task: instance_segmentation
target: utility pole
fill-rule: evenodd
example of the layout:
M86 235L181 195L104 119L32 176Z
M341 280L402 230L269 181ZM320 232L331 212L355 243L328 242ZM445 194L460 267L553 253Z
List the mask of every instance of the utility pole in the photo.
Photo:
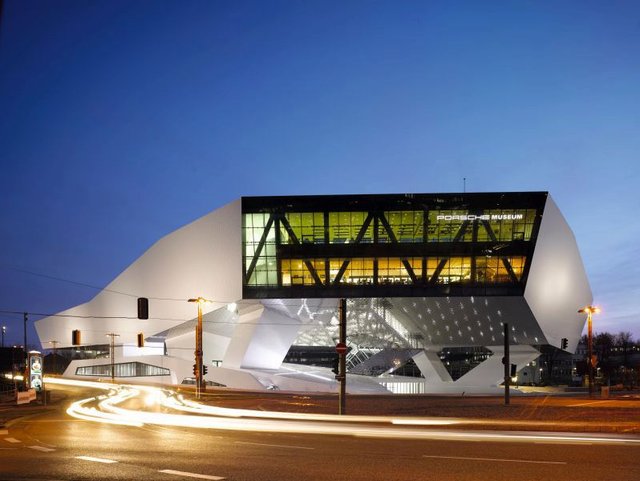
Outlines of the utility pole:
M111 372L111 380L114 385L115 382L115 337L119 337L119 334L113 333L109 333L105 335L110 338L110 350Z
M28 348L27 347L27 331L28 313L24 311L24 347L25 365L26 367L26 361Z
M339 302L339 344L340 350L338 350L339 360L339 372L338 377L340 382L339 399L339 414L341 415L346 414L346 355L347 351L346 340L346 299L342 298Z
M504 323L504 355L503 359L504 367L504 401L505 405L510 405L510 363L509 340L509 327L508 323Z

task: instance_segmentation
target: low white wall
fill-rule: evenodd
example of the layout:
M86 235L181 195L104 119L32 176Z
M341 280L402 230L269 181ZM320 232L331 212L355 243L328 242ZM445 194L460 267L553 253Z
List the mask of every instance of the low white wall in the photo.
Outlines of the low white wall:
M168 369L170 370L170 374L166 376L121 377L115 377L116 382L121 381L136 381L155 384L168 384L173 385L180 384L184 378L193 377L193 373L191 371L193 363L185 360L169 356L134 356L125 358L121 357L115 357L115 363L139 362ZM106 358L93 359L72 360L62 376L68 378L95 380L110 380L110 376L94 376L76 375L77 368L86 366L110 364L110 359Z

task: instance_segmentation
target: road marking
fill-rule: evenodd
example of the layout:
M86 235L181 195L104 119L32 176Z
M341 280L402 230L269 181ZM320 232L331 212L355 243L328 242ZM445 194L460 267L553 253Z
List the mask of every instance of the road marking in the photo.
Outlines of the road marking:
M421 457L428 458L444 459L461 460L483 461L500 462L515 462L520 463L543 464L566 465L566 462L547 461L525 460L508 459L492 458L486 458L466 457L446 456L424 455Z
M3 438L5 439L5 441L6 441L10 443L21 443L21 441L12 437Z
M255 445L257 446L278 447L290 449L314 450L316 448L310 447L297 446L289 445L270 444L262 443L248 442L236 441L235 444Z
M95 462L110 464L111 463L117 463L117 461L109 459L92 457L88 456L76 456L76 459L78 459Z
M54 449L42 446L36 445L32 445L34 446L28 446L28 448L39 451L44 452L51 452L56 450Z
M174 470L170 470L159 470L160 474L161 473L169 474L179 476L189 477L201 479L216 480L224 480L225 478L223 477L208 475L193 473L178 471Z
M572 442L556 441L551 440L547 441L534 441L534 444L551 445L556 445L560 444L567 445L586 446L590 446L594 444L593 443L585 442Z
M49 448L55 448L58 446L50 444L49 444L40 440L36 438L31 438L35 441Z
M20 423L23 424L30 424L55 423L67 423L80 422L84 422L84 420L74 419L75 418L70 418L68 419L43 419L32 421L34 420L25 420Z
M599 404L607 402L608 401L591 401L593 402L588 402L584 403L574 404L568 405L568 407L578 407L590 405L595 404Z

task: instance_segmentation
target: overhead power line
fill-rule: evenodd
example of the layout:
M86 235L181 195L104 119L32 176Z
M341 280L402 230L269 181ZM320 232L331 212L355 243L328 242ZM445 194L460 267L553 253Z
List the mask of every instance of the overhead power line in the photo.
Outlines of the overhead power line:
M81 319L118 319L139 320L139 318L135 316L106 316L84 315L60 314L46 313L28 312L26 313L32 316L53 317L80 318ZM165 318L149 318L149 320L159 320L168 321L185 322L191 319ZM22 315L25 311L20 312L16 311L12 311L0 310L0 313L5 314L18 314Z
M54 314L45 313L27 312L28 316L57 317L69 318L88 319L110 319L133 320L141 320L134 316L105 316L83 315L76 315ZM204 317L202 322L216 324L243 325L258 325L262 326L269 325L277 325L288 326L293 325L289 322L242 322L232 321L212 320L204 319ZM148 320L159 321L164 321L184 323L189 322L194 320L194 318L183 319L173 318L154 318L150 317ZM0 310L0 314L19 314L22 316L25 312ZM141 321L147 321L146 319Z
M146 297L150 299L164 301L175 301L186 302L188 299L163 297L152 297L139 295L101 287L86 283L49 275L28 270L5 264L0 264L1 267L11 270L35 276L70 284L89 288L100 291L108 292L135 298L142 297Z

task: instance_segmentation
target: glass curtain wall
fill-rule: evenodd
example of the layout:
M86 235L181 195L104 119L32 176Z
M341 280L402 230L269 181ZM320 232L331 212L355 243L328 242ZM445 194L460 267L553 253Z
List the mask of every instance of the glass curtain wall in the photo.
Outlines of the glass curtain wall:
M286 288L296 286L310 287L345 286L381 286L465 284L481 286L517 284L523 281L541 216L541 207L531 202L523 208L431 208L423 202L421 208L401 209L362 208L358 210L341 210L335 207L308 211L296 209L295 201L281 207L243 213L243 261L245 286Z

